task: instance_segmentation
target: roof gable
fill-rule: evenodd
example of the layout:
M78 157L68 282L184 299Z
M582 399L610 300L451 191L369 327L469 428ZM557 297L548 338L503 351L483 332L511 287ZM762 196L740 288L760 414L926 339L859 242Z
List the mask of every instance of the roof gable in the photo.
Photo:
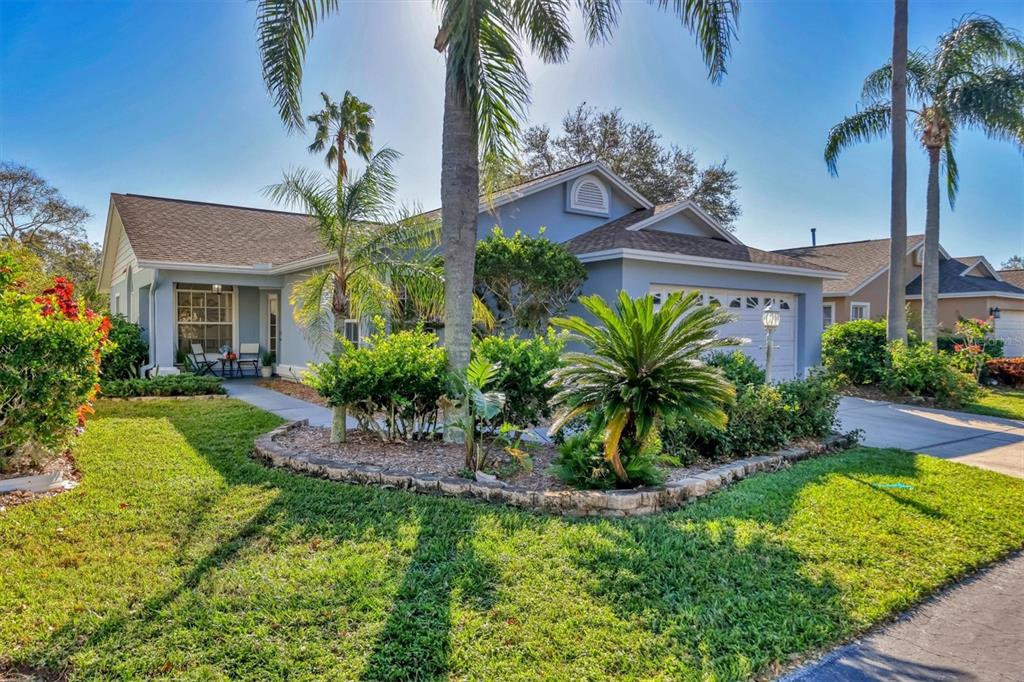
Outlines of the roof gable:
M557 185L563 185L579 177L590 174L598 176L627 197L638 208L653 208L653 203L634 189L601 161L591 161L557 171L497 191L490 195L480 195L480 213L486 212Z
M691 200L682 200L659 205L653 208L648 216L629 225L627 229L637 231L646 229L719 239L735 244L743 244L738 238L726 229L712 216Z
M846 273L843 278L825 282L822 292L827 296L849 296L858 291L867 284L888 271L889 265L889 248L890 240L886 238L783 249L776 252ZM908 255L923 246L924 235L907 235Z

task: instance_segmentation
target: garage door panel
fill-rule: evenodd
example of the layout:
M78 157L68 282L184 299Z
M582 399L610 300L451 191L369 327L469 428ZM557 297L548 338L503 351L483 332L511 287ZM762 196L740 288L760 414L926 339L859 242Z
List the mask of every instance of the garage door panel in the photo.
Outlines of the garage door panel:
M741 346L722 349L727 351L740 350L763 368L766 362L766 336L762 321L763 308L770 302L780 312L781 320L780 326L773 334L773 363L772 380L779 381L795 378L797 371L796 353L797 323L797 296L773 292L689 287L651 284L651 292L665 295L678 291L701 291L701 305L719 305L733 316L733 320L720 328L720 334L749 340Z
M1024 311L1009 311L1005 310L1000 313L1000 318L994 321L994 336L1004 342L1004 357L1017 357L1024 356Z

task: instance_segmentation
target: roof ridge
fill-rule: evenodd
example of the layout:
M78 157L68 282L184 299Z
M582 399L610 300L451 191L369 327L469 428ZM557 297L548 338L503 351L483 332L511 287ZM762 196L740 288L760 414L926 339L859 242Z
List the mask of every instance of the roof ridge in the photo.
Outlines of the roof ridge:
M564 167L514 183L498 188L493 189L493 193L503 192L508 191L517 187L534 182L538 180L572 170L594 163L597 159L591 159L586 161ZM480 197L485 196L485 193L480 193Z
M793 250L798 250L820 248L835 246L839 246L868 243L871 242L890 241L892 237L879 238L856 240L841 242L832 242L823 244L809 245L797 247L790 247L783 249L777 249L776 252L781 252ZM919 233L917 234L908 234L906 238L917 237L925 237Z
M292 211L287 211L276 209L271 209L229 204L214 202L184 199L173 197L165 197L150 195L131 193L118 193L112 192L111 196L138 198L187 204L202 206L209 206L259 212L271 213L302 217L311 217L310 214Z

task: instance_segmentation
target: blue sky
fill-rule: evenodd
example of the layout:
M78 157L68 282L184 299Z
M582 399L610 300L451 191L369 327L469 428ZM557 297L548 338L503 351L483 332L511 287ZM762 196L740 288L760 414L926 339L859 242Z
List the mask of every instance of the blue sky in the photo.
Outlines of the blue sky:
M244 2L76 2L28 3L0 0L0 157L30 165L93 213L89 235L101 239L110 192L130 192L257 206L271 206L259 191L287 168L322 164L305 151L306 138L285 132L262 85L254 36L255 4ZM582 100L601 108L619 106L627 118L649 120L669 141L694 149L703 163L725 159L738 172L742 210L736 233L750 245L772 249L806 244L810 227L818 227L819 241L841 241L886 236L888 229L888 142L852 148L841 158L838 178L829 177L821 158L827 129L855 108L863 75L888 59L891 35L891 2L743 2L738 41L723 84L709 85L691 37L668 16L640 2L625 0L619 29L612 44L591 48L581 41L566 64L546 66L531 58L528 64L534 88L530 120L556 126L562 115ZM376 143L395 147L405 155L399 168L403 200L428 209L438 205L443 61L431 48L437 22L429 1L345 2L314 38L307 61L304 103L314 111L322 89L337 97L348 88L377 108ZM943 203L942 242L955 255L985 254L995 264L1014 253L1024 253L1024 157L1013 146L966 131L958 142L962 192L954 212ZM927 46L958 17L972 10L985 13L1024 30L1024 2L950 2L910 0L911 47ZM923 231L926 169L924 154L912 141L909 147L909 221L912 232Z

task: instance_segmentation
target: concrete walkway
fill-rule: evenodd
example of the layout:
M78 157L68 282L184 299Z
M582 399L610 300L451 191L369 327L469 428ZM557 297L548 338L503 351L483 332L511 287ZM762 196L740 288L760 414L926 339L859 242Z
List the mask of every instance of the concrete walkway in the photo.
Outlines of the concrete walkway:
M255 380L233 379L224 382L224 386L230 396L272 413L290 421L308 419L310 425L327 427L331 426L331 411L327 408L269 389L258 386ZM356 422L349 417L349 428L356 427Z
M957 461L1024 479L1024 421L984 416L847 397L843 397L839 409L839 417L843 431L858 428L865 431L864 444L875 447L894 447Z

